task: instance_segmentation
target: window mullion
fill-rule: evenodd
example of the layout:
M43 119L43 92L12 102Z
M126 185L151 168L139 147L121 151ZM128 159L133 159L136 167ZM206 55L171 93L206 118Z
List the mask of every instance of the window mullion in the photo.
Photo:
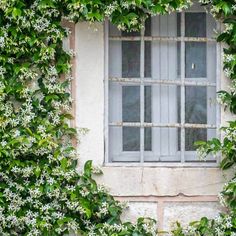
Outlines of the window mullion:
M141 125L140 130L140 162L143 163L144 161L144 141L145 143L144 136L144 99L144 81L143 83L144 77L144 60L145 56L144 52L145 48L144 41L144 29L142 29L141 34L141 41L140 48L141 46L140 55L140 78L141 82L140 87L140 121Z
M184 163L185 161L185 156L184 158L185 152L185 130L184 126L185 120L185 84L184 86L185 78L185 44L184 40L185 32L185 13L183 12L181 12L181 138L180 136L181 144L181 163Z

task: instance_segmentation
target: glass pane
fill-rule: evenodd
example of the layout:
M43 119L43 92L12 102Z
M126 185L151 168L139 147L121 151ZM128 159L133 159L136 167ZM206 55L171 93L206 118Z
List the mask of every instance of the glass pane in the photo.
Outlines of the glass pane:
M122 87L120 84L111 82L109 84L109 96L110 94L108 101L109 105L108 110L109 108L109 122L121 122L122 120L122 111L121 113L122 107L121 101L122 91Z
M186 42L185 45L185 77L188 78L206 78L207 76L207 72L206 67L207 69L206 60L206 43L202 42Z
M179 86L171 85L152 85L152 90L151 88L152 94L152 99L151 104L152 108L151 115L151 119L153 123L169 123L173 124L178 122L178 110L179 108L177 103L177 99L179 95L180 90L177 87Z
M160 41L162 42L153 41L151 46L152 50L151 55L151 64L152 62L151 69L152 77L153 79L164 80L175 80L180 76L176 75L181 72L178 72L178 64L180 61L180 53L178 54L177 46L177 42L170 42Z
M167 36L176 37L177 35L177 17L178 17L176 13L172 13L170 14L160 15L152 17L151 23L152 27L152 28L151 32L152 36Z
M138 86L123 86L122 89L122 117L123 122L140 122L140 87Z
M144 77L150 77L148 78L152 77L151 68L151 47L152 43L151 42L147 42L146 40L145 45L145 56L144 67L145 65L144 72Z
M188 123L203 124L207 124L207 91L206 87L202 87L186 86L185 91L185 122Z
M144 89L145 102L144 107L144 121L147 122L151 123L152 121L152 87L150 86L145 86ZM144 133L145 137L144 141L145 139L144 147L145 151L151 151L152 149L152 129L150 128L145 128Z
M119 41L111 41L110 39L109 44L109 76L112 77L118 77L118 78L122 77L122 52L121 47L122 43Z
M197 141L207 141L207 129L200 129L189 128L185 129L185 150L188 151L194 151L196 150L196 146L193 144Z
M122 31L122 36L125 37L131 37L140 36L141 35L140 31L133 31L129 32L125 31Z
M177 122L180 123L181 123L181 86L177 86Z
M145 36L151 36L151 18L148 18L145 22Z
M178 151L181 151L181 128L179 128L177 129L178 135Z
M109 126L109 160L112 162L140 162L140 152L138 151L130 151L122 152L123 150L123 144L122 137L123 129L126 129L122 127ZM126 150L131 149L130 145L128 144L126 140L129 138L127 136L124 132L126 145L125 146ZM132 134L134 133L133 130L131 130Z
M109 22L109 36L121 36L121 31L119 30L118 29L116 26Z
M134 127L123 127L123 151L140 151L140 128Z
M181 35L181 13L177 13L177 37L180 37Z
M200 155L199 157L196 152L195 153L197 146L193 144L197 141L204 141L209 140L215 137L216 137L216 129L186 129L185 133L186 133L186 143L185 161L188 162L198 162L203 161L212 162L216 162L216 158L210 154L203 160L200 159Z
M147 151L151 151L152 149L152 129L151 127L149 128L150 127L144 129L144 150Z
M144 121L150 123L152 122L152 90L151 86L145 86L144 89L145 89L144 92L145 99L144 110L145 114Z
M148 147L152 148L149 150L152 152L144 152L144 161L147 162L161 162L159 161L168 162L179 162L181 158L180 157L180 152L178 152L178 135L177 128L158 128L154 127L156 128L147 128L151 130L145 132L151 132L152 136L152 144ZM147 151L146 147L145 145L145 151Z
M123 41L122 44L122 77L130 78L133 77L140 77L140 42L132 41Z
M180 80L181 74L181 42L177 42L177 76Z
M206 13L185 13L185 36L188 37L206 37Z

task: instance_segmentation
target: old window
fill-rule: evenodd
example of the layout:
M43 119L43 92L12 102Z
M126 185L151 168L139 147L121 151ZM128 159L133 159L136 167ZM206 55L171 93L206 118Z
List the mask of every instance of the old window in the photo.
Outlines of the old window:
M199 162L194 144L198 140L206 140L216 136L217 118L216 94L217 84L217 45L214 38L214 29L216 29L216 23L210 14L206 13L205 9L195 6L189 11L162 16L156 16L146 21L145 28L140 32L122 32L110 24L108 31L109 38L108 55L108 129L107 162L171 162L186 163ZM213 158L209 158L209 162L214 162Z

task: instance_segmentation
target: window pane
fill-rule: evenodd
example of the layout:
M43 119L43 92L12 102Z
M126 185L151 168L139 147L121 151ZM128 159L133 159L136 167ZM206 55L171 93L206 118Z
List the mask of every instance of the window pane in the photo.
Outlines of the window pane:
M177 86L177 122L180 123L181 123L181 86Z
M179 96L180 89L178 89L178 86L172 85L153 85L152 88L152 122L155 123L165 123L165 124L169 123L174 124L172 123L177 123L178 114L178 110L179 108L177 103L177 99L180 95Z
M158 128L154 127L156 128L147 128L151 130L146 132L152 132L152 147L151 152L144 152L144 161L147 162L161 162L159 161L166 162L179 162L181 158L180 157L180 152L178 152L178 135L177 128ZM145 151L147 151L146 148Z
M177 76L180 80L181 74L181 42L177 42Z
M123 141L124 141L122 136L123 134L123 129L126 129L122 127L109 126L109 160L112 162L139 162L140 160L140 152L138 151L129 151L123 152ZM126 145L126 149L130 148L130 147ZM128 139L127 135L125 134L123 135L126 135L126 139ZM135 132L131 131L133 135L133 133Z
M144 108L144 121L150 123L152 122L152 87L150 86L145 86L144 89L144 103L145 101ZM145 134L144 141L145 139L144 147L145 151L151 151L152 149L152 129L148 127L144 129L144 136Z
M144 92L145 99L144 110L145 114L144 121L147 122L151 123L152 121L152 87L150 86L145 86L144 89L145 89Z
M207 141L207 129L192 129L189 128L185 129L185 150L188 151L194 151L196 150L196 146L193 144L197 141Z
M122 31L118 30L117 26L113 25L110 21L109 24L109 36L121 36L121 32Z
M153 17L152 18L151 22L152 28L151 32L152 36L169 36L173 37L177 36L177 15L176 13L172 13L170 14L160 15Z
M207 124L207 91L206 87L202 87L186 86L185 91L186 98L185 99L185 122L188 123L203 124Z
M123 127L123 151L140 151L140 128L134 127Z
M109 122L121 122L122 120L122 98L121 100L122 92L122 87L120 84L116 83L109 83L109 95L112 95L110 96L109 97L109 102L108 100L109 106Z
M145 56L144 67L145 65L144 72L144 77L152 77L151 68L151 47L152 43L150 42L145 42Z
M140 77L140 42L132 41L123 41L122 44L122 77L128 77L126 78L135 77Z
M145 22L145 36L151 36L151 18L148 18Z
M181 35L181 13L177 13L177 37L180 37Z
M185 13L185 36L188 37L206 37L206 13Z
M178 65L180 58L180 53L178 54L177 46L177 42L167 42L163 41L159 42L157 41L153 41L152 44L151 60L152 66L151 64L152 77L153 79L164 80L174 80L178 79Z
M199 140L204 141L212 139L214 137L216 137L216 129L194 129L190 128L192 129L186 129L185 134L186 132L186 138L188 137L190 138L186 139L185 146L186 144L185 161L188 162L199 162L203 160L200 160L199 156L197 156L196 151L195 153L197 147L194 144L194 142L199 141ZM204 161L211 162L216 162L216 158L209 154Z
M118 77L118 78L122 77L122 49L121 51L122 43L119 41L109 41L109 77Z
M151 127L149 128L150 127L144 129L144 150L147 151L151 151L152 149L152 129Z
M122 89L122 112L123 122L140 122L140 87L138 86L123 86Z
M122 36L125 37L131 37L140 36L141 35L139 31L133 31L129 32L125 31L122 31Z
M207 73L206 66L207 68L206 57L206 43L198 42L186 42L185 45L185 77L188 78L205 78L207 77Z

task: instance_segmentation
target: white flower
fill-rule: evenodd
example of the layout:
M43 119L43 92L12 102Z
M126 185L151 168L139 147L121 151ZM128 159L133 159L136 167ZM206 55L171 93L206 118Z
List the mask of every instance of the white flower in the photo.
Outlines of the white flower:
M107 7L105 11L105 15L108 16L109 16L115 11L118 6L118 4L116 1L114 2L108 6Z
M222 218L219 214L215 219L215 222L220 225L222 222Z
M15 138L19 136L20 136L20 131L18 130L16 130L13 135L14 138L15 136Z
M233 71L228 68L224 69L224 70L226 77L230 77L232 75Z
M33 24L34 29L39 32L41 32L48 28L50 24L50 23L46 18L40 17L42 18L37 19L35 23L36 24Z
M226 220L225 226L228 228L231 228L232 226L232 220L230 216L227 216L225 220Z
M93 166L92 169L92 173L95 174L102 174L102 171L101 167L97 166Z
M58 115L54 115L52 119L52 123L55 125L59 124L60 122L60 117Z
M2 76L6 73L6 69L4 67L0 66L0 76Z
M6 141L2 141L1 144L4 148L7 144L7 142Z
M5 38L1 36L0 39L0 46L1 48L5 46Z
M46 131L46 130L45 126L41 125L39 125L38 128L38 132L41 133L45 133Z
M224 197L222 193L221 192L218 196L220 203L222 206L226 206L226 202Z
M200 0L200 3L204 4L208 4L212 1L208 0Z
M233 30L233 24L229 23L231 24L225 24L225 27L224 32L228 33Z
M230 54L224 54L223 58L225 62L230 62L234 60L235 59L234 55Z

